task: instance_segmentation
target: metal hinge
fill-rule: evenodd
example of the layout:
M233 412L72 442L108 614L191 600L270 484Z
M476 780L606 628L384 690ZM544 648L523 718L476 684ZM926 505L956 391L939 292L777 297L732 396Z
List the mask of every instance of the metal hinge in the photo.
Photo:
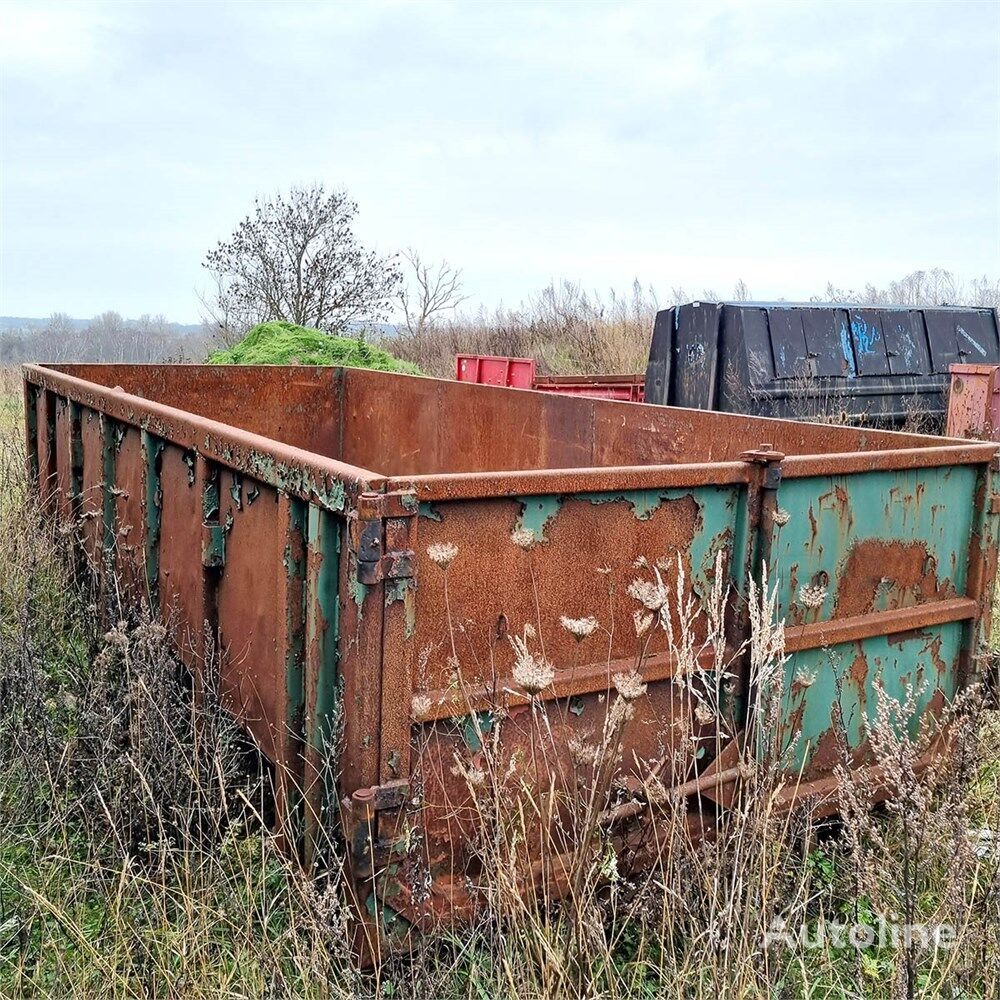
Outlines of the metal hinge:
M774 450L769 443L764 443L759 448L743 452L740 457L741 461L762 465L764 469L764 473L762 485L764 489L777 489L781 481L781 463L785 457L784 453Z
M358 582L369 585L386 580L412 577L414 556L412 535L418 507L414 491L396 491L382 494L363 493L358 497L356 509L352 517L351 526L352 547L357 559Z

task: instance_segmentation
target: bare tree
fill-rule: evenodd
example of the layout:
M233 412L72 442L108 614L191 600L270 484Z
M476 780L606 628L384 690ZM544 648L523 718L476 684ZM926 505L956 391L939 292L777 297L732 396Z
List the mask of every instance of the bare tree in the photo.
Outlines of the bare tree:
M752 293L742 277L735 284L733 292L733 301L740 302L747 302L752 301L753 297Z
M462 273L460 269L452 268L443 260L434 267L425 264L416 250L409 249L402 255L409 266L410 278L400 286L399 299L403 309L407 332L413 336L420 336L431 324L434 317L442 313L455 310L468 297L462 294Z
M241 221L228 241L221 241L206 256L204 265L216 280L217 291L213 303L215 316L247 324L269 320L284 320L333 332L342 330L351 323L384 319L401 277L394 260L365 249L358 241L352 229L358 206L342 191L327 192L321 183L305 187L294 187L285 195L256 200L253 211Z

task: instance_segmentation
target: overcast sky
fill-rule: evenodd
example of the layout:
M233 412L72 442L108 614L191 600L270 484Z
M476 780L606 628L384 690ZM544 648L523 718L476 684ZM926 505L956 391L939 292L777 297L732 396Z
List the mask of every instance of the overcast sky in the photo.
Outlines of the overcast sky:
M622 287L635 276L659 289L712 287L726 294L741 276L758 297L802 297L825 286L879 283L917 268L944 266L966 277L1000 271L1000 2L723 3L286 3L0 3L2 203L0 314L43 316L60 309L82 318L112 307L129 316L161 312L181 322L198 319L203 254L247 212L255 195L315 179L348 190L360 204L359 233L383 253L409 246L462 267L473 302L513 304L554 278L575 278L594 288Z

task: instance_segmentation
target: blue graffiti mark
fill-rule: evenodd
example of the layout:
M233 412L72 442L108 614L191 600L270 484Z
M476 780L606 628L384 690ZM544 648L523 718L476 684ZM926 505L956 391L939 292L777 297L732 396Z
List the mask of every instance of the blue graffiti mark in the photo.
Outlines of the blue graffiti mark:
M981 356L985 358L987 354L986 350L975 340L971 337L969 333L963 329L960 325L956 326L957 332L971 344Z
M879 339L879 331L877 326L874 322L869 326L865 320L860 318L852 318L851 327L859 352L863 354L872 354Z
M847 367L847 371L848 377L853 378L857 377L857 371L846 323L841 320L840 329L841 348Z

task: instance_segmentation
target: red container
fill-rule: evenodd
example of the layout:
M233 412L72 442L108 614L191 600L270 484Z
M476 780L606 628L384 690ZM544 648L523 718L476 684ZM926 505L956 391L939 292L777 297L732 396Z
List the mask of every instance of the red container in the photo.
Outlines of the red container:
M526 389L532 389L535 380L536 364L533 359L492 356L458 355L456 359L456 381Z
M530 359L495 356L457 355L456 360L456 381L536 390L566 395L640 402L644 400L644 378L642 374L580 376L537 376L535 360Z
M954 364L949 369L951 378L948 405L946 435L952 437L1000 440L1000 365Z
M533 386L536 390L568 395L638 402L643 402L645 380L643 374L610 375L602 374L594 376L542 376L536 378Z

